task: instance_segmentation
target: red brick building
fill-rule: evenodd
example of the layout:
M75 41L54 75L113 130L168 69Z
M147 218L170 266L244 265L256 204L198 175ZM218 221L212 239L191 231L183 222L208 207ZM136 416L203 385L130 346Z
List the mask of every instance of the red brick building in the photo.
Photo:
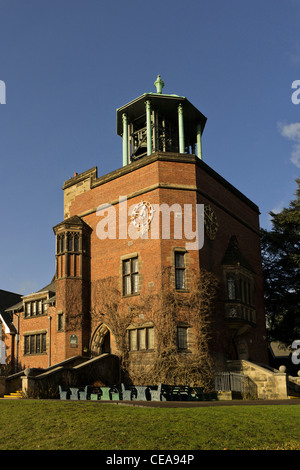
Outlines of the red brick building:
M185 97L162 94L162 82L159 76L156 85L158 93L147 93L117 110L117 131L123 141L123 166L108 174L99 176L95 167L64 182L64 220L53 228L56 239L56 273L51 283L40 291L23 297L20 302L6 310L7 326L2 331L11 365L20 367L40 367L44 368L76 355L96 355L105 352L118 353L118 336L111 317L106 314L109 301L95 289L100 280L114 279L113 291L118 291L118 308L130 309L140 301L141 297L161 288L161 274L165 268L169 268L171 288L184 296L190 291L191 271L198 273L204 269L215 274L220 282L220 295L215 314L217 318L212 345L214 355L222 369L226 360L239 358L267 364L268 360L264 309L258 207L205 163L202 159L201 141L206 119ZM126 342L131 363L141 366L150 363L159 333L145 307L126 327ZM187 315L177 321L177 336L178 348L183 354L193 349L193 327Z

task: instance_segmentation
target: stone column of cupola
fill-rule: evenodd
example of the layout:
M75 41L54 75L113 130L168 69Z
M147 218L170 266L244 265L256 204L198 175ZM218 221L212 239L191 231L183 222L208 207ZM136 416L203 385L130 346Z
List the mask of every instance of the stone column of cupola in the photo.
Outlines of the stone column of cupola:
M202 135L206 121L206 117L192 105L185 97L176 95L162 94L162 90L164 83L159 74L154 84L156 88L156 93L146 93L121 108L117 109L117 131L118 135L122 136L123 144L123 166L127 165L141 157L148 156L159 150L166 152L177 152L181 154L190 153L195 154L200 159L202 159ZM161 136L161 129L165 134Z
M151 155L152 153L152 134L151 115L151 103L148 99L145 104L146 106L146 119L147 139L147 155Z
M178 107L178 125L179 145L179 153L184 153L185 151L184 129L184 125L183 112L182 104L179 104Z
M123 122L123 162L123 166L125 166L129 163L128 158L128 120L126 112L125 114L124 112L122 116Z
M198 158L202 160L202 149L201 132L201 124L198 124L197 127L197 154Z

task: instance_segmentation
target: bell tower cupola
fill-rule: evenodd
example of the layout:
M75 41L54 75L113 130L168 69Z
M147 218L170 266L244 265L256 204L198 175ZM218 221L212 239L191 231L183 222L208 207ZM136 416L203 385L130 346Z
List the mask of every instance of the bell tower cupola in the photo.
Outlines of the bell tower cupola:
M206 117L191 104L186 98L181 96L161 93L164 87L164 83L159 74L154 84L156 88L156 93L146 93L125 105L117 110L117 134L122 137L123 147L123 167L141 158L156 152L165 152L195 154L202 160L202 135L206 122Z

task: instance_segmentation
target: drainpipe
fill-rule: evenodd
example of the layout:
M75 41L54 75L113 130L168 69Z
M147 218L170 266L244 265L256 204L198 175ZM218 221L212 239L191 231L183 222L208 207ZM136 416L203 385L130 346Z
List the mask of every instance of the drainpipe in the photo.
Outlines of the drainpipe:
M149 100L147 100L146 103L146 116L147 134L147 155L151 155L152 153L152 139L151 120L151 104Z
M48 365L50 368L51 364L51 316L48 316L49 324L49 363Z
M19 315L14 312L12 313L17 316L17 325L16 342L15 362L15 372L18 372L18 356L19 338Z
M126 166L128 163L128 128L127 115L125 112L122 116L123 122L123 162L123 166Z
M179 153L184 153L185 151L184 132L183 112L182 106L183 105L179 104L178 109L178 119L179 137Z

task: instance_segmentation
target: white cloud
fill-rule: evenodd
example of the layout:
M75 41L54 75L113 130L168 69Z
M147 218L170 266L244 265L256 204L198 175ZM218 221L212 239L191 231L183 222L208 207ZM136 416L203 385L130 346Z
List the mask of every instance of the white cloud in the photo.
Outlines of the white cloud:
M284 207L284 202L280 202L278 205L271 210L272 213L277 214L281 212Z
M266 229L270 229L272 226L272 220L273 220L271 215L269 214L272 213L277 214L281 212L285 206L285 203L282 201L281 201L273 208L271 210L266 217L265 223L266 225Z
M299 65L300 63L300 44L298 40L294 45L294 50L288 53L289 58L292 64L297 65Z
M16 286L13 290L13 291L22 295L26 295L37 291L41 286L39 285L37 280L31 279L33 280L28 279L28 280L21 281L19 282L15 282Z
M292 140L299 141L300 144L300 123L293 123L285 125L281 123L279 123L279 128L281 132L282 135Z
M291 156L291 160L293 164L300 168L300 122L295 122L297 123L285 124L279 123L278 126L280 132L282 136L287 138L295 142L293 148Z

